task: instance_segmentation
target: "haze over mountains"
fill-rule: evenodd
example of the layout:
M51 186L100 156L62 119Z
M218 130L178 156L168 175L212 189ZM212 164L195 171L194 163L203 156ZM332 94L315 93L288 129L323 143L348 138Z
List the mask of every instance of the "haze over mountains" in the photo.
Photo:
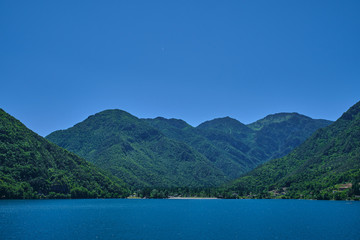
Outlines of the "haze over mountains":
M140 119L126 112L119 110L107 110L94 115L66 130L55 131L45 138L73 152L122 179L130 185L140 187L195 187L216 186L238 177L242 174L249 171L258 165L275 157L283 156L301 143L317 129L328 125L332 122L325 120L317 120L295 113L284 113L272 115L247 126L236 120L228 117L220 118L205 122L196 127L192 127L183 120L162 118L148 119Z

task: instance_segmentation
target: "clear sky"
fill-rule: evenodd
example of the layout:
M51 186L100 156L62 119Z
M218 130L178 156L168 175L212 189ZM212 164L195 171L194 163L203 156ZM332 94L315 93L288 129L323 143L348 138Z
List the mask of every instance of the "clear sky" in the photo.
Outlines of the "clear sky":
M182 119L195 126L204 121L219 117L230 116L244 123L250 123L272 113L283 112L298 112L314 118L335 120L352 105L360 100L360 0L334 1L257 0L211 1L136 1L22 1L0 0L0 107L17 118L34 131L44 136L55 130L67 128L102 110L117 108L127 111L136 116L150 118L159 116Z

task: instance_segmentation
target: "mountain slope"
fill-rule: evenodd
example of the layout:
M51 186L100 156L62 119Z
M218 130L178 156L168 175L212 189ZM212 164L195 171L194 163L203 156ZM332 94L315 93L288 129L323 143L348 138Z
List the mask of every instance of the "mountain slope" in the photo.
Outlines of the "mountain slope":
M223 150L226 154L230 156L233 161L240 165L242 171L238 172L237 176L252 169L262 162L262 158L256 155L259 155L251 144L253 139L255 135L255 132L242 123L235 119L228 117L223 118L217 118L203 123L196 127L200 134L211 142L218 149Z
M54 198L58 197L65 198L70 197L74 198L99 197L126 197L130 192L121 180L110 175L92 165L86 161L46 140L25 127L22 123L0 109L0 198L38 198L45 197Z
M194 128L182 120L174 119L167 119L159 117L154 119L142 119L155 128L156 128L168 137L187 144L205 156L219 168L228 176L233 179L238 177L242 174L251 170L260 164L273 158L286 155L290 151L308 138L312 133L318 129L329 125L332 121L321 120L317 120L295 113L281 113L268 116L250 125L245 125L235 119L229 117L219 118L205 122Z
M301 145L288 155L283 158L273 160L259 167L237 180L227 188L228 192L241 196L255 194L259 197L273 197L279 195L288 198L305 198L328 199L346 199L348 196L359 195L360 167L360 102L358 102L339 118L336 122L325 128L320 129Z
M220 169L231 179L238 177L242 173L250 170L249 165L247 163L248 159L241 160L245 158L242 153L235 148L240 146L231 147L233 151L229 151L229 147L225 148L218 146L210 139L211 137L216 138L216 133L208 136L201 130L191 126L182 120L174 119L167 119L160 117L153 119L143 119L143 121L156 128L166 136L177 141L182 142L190 146L197 151L202 154L213 163L216 167ZM227 138L226 133L225 136L220 136ZM221 132L220 135L224 135Z
M253 140L257 148L262 150L266 155L268 160L283 157L313 134L317 130L330 125L332 121L311 118L297 113L278 113L267 116L253 123L248 125L248 127L256 131L256 135Z
M214 186L227 180L222 171L218 169L205 157L185 144L165 137L161 132L128 113L120 110L107 110L89 117L89 118L73 127L66 130L57 131L47 136L47 139L83 157L89 161L109 171L132 185L142 187L146 186L155 187L171 187L186 186L190 187L209 186Z
M229 146L233 146L242 152L249 161L251 168L276 157L281 157L285 155L308 138L312 133L318 129L329 125L332 121L314 119L295 113L281 113L268 116L252 124L245 125L234 119L226 118L209 121L196 127L202 130L204 136L213 141L222 148ZM254 126L258 126L256 129Z

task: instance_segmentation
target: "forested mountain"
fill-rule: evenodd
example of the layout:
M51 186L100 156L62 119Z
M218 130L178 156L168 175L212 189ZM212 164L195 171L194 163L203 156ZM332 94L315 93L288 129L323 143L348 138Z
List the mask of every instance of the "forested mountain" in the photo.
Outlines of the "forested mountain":
M329 125L332 121L322 120L317 120L295 113L280 113L268 116L252 124L245 125L238 121L229 117L219 118L202 123L196 128L191 126L182 120L174 119L167 119L159 117L154 119L144 119L147 123L156 128L168 137L185 143L192 147L205 156L232 179L238 177L243 173L247 172L260 164L276 157L281 157L285 155L308 138L312 133L318 129Z
M48 141L27 128L19 121L0 109L0 198L57 198L120 197L126 197L130 193L123 181L99 169L88 162Z
M124 111L118 110L107 110L96 114L66 130L55 131L49 135L47 139L70 151L75 153L98 166L107 170L131 185L139 187L195 187L214 186L236 178L275 156L283 155L306 139L312 133L319 128L328 125L330 121L316 120L297 114L278 114L287 116L283 119L276 118L261 120L255 124L263 126L255 129L229 117L216 119L202 123L196 128L191 126L182 120L161 118L149 119L140 119Z
M231 179L237 178L240 174L250 170L253 164L249 164L249 161L240 149L248 147L244 144L233 141L235 146L230 145L224 147L217 143L216 139L220 138L228 138L232 139L232 137L225 134L209 133L200 129L192 127L182 120L174 119L167 119L159 117L154 119L142 119L152 126L156 128L169 138L185 143L203 155L213 163L214 163L216 167L220 169Z
M75 153L93 163L107 170L132 185L140 187L192 187L215 186L224 182L229 179L210 161L204 156L186 144L166 137L163 133L143 121L128 113L120 110L107 110L89 117L84 121L66 130L62 130L54 132L46 137L51 141Z
M360 102L352 107L332 124L326 120L317 120L295 113L281 113L270 115L251 124L246 125L234 119L227 117L204 122L197 127L193 127L182 120L161 118L149 119L140 119L122 110L107 110L96 114L68 129L54 132L46 137L55 144L51 143L25 127L22 123L0 109L0 198L53 198L120 197L129 196L130 190L123 181L135 187L150 190L146 187L170 189L176 194L176 188L187 187L200 189L204 187L215 187L237 177L242 174L273 158L283 156L295 148L297 148L285 157L269 161L231 183L220 189L208 190L217 196L232 197L266 197L333 199L345 199L360 194ZM87 162L74 154L78 155L93 163Z
M234 182L226 188L228 196L267 197L300 198L331 199L345 199L360 194L359 184L360 180L360 102L358 102L346 112L335 122L326 128L320 129L302 144L288 155L283 158L272 160L255 169ZM253 125L252 127L256 127L260 126Z
M248 125L248 127L256 131L256 135L254 141L256 146L266 154L266 161L272 159L282 157L291 152L292 150L303 142L317 130L330 125L332 121L311 118L297 113L278 113L276 114L269 115L262 119Z

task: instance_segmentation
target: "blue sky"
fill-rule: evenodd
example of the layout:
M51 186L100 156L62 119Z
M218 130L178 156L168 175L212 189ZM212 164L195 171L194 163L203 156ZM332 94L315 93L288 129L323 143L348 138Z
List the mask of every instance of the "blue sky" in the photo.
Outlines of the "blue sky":
M204 121L218 117L230 116L244 123L249 123L276 112L297 112L316 118L335 120L352 105L360 100L360 1L266 1L77 1L10 1L2 0L0 6L0 107L26 124L29 128L43 136L53 131L70 127L97 112L107 109L119 108L139 117L155 117L180 118L195 126Z

